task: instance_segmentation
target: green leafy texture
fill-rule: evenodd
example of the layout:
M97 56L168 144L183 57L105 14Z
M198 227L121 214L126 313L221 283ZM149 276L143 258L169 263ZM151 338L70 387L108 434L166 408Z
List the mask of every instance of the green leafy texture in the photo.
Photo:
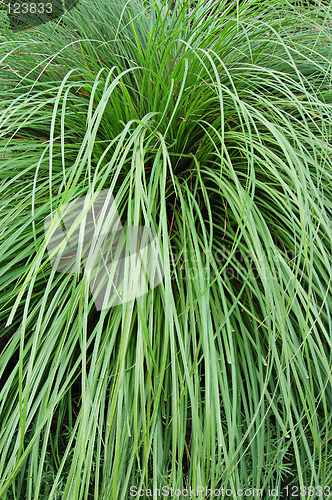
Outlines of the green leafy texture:
M331 258L332 163L331 132L331 9L319 3L293 6L288 2L257 1L231 2L176 2L174 10L159 2L83 0L59 21L13 35L4 11L1 15L0 194L0 281L1 369L0 499L128 499L132 488L232 488L234 500L238 488L323 487L332 491ZM54 210L71 200L104 189L111 189L124 225L149 225L158 233L165 276L162 284L132 302L97 312L85 275L61 274L53 270L47 254L43 220ZM197 494L200 499L213 497L206 492Z

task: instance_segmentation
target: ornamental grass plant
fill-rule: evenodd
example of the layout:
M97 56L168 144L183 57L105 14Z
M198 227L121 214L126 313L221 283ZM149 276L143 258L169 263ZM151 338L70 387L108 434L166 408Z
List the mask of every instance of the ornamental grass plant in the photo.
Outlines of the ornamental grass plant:
M310 491L332 495L332 358L331 278L332 274L331 9L320 2L224 1L177 1L173 9L158 0L84 0L57 21L13 34L4 10L0 12L0 314L1 346L0 369L0 499L128 500L141 488L141 498L159 498L155 488L196 489L199 500L215 498L208 490L229 489L234 500L242 488L261 489L266 498L284 498L293 488L302 500L311 497ZM111 190L123 225L149 226L158 234L164 278L160 284L135 300L97 311L85 273L59 273L51 266L43 223L50 213L72 200L100 190Z

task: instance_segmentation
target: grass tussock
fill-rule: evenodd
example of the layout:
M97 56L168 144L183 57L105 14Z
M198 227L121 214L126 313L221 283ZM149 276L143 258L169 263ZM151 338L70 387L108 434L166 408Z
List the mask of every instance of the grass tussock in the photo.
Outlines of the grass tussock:
M332 486L331 263L332 168L331 125L331 14L327 6L251 0L243 2L177 2L171 14L161 2L84 0L59 21L13 35L1 11L0 54L0 276L1 376L0 413L0 499L128 499L132 488L231 488L234 500L239 487L267 488ZM85 275L56 273L48 261L43 221L51 211L87 193L111 189L124 225L150 225L159 237L165 278L161 284L136 300L97 312ZM213 498L204 492L196 498Z

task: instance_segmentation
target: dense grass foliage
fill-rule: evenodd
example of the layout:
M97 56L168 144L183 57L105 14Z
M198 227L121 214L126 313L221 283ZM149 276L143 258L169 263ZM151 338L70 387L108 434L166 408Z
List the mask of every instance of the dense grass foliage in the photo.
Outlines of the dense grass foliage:
M129 499L131 488L230 488L234 500L238 488L279 488L279 493L268 498L281 498L281 487L332 487L332 369L331 268L332 264L331 11L320 3L293 8L289 2L255 1L233 2L217 1L177 2L171 14L160 2L84 0L58 22L15 34L10 31L5 13L1 11L0 194L0 319L2 351L0 369L0 499ZM136 300L97 312L85 275L57 273L49 263L43 222L51 212L74 198L111 188L124 225L150 225L159 236L165 278L161 284ZM198 499L214 498L207 492L197 494ZM304 488L301 498L310 498Z

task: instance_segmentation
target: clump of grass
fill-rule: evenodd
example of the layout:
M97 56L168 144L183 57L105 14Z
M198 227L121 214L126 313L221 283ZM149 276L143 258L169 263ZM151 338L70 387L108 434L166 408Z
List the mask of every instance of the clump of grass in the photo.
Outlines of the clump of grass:
M0 497L16 498L127 499L132 485L141 488L230 488L236 496L238 488L281 488L288 485L329 487L331 480L331 261L331 78L330 45L313 43L312 24L324 30L324 39L331 40L329 10L318 3L309 11L284 3L250 1L239 3L197 1L194 10L186 0L169 13L164 2L84 1L58 22L13 35L5 25L1 32L0 58L3 71L1 112L0 208L1 212L0 321L7 342L1 355ZM43 222L52 210L87 193L111 188L124 224L153 226L159 238L165 275L163 283L135 301L97 312L86 276L56 273L49 263ZM52 475L51 489L44 481Z

